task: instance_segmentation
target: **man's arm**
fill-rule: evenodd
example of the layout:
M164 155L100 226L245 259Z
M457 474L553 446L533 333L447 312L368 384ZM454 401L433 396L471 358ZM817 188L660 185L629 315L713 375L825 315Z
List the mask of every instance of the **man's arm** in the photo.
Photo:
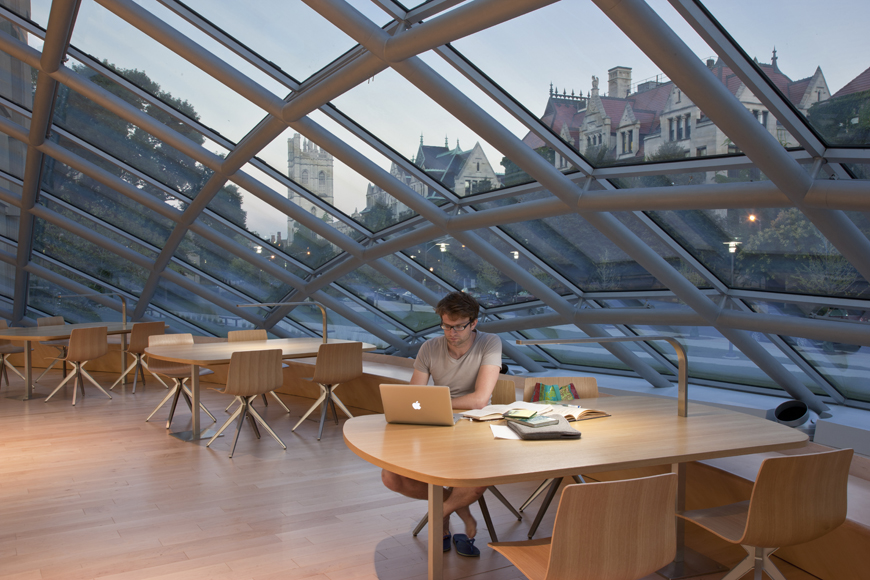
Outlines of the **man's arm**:
M500 370L500 366L488 365L482 365L479 370L475 384L475 388L474 392L452 399L452 405L454 409L479 409L489 404L490 399L498 378Z
M429 373L415 369L409 382L410 385L428 385L430 377Z

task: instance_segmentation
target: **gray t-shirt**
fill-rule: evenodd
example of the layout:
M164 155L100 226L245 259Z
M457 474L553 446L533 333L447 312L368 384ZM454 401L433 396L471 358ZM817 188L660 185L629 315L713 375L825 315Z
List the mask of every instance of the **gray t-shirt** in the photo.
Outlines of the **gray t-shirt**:
M476 331L476 336L471 348L460 359L455 359L449 354L445 337L441 336L428 340L421 346L414 364L414 369L429 374L435 385L449 386L452 399L474 392L475 384L481 365L501 366L501 341L497 335Z

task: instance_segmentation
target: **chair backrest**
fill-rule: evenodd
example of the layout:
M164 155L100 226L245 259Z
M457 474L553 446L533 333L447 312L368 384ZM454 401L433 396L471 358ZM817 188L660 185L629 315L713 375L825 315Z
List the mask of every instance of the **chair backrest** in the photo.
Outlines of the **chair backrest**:
M166 334L152 335L148 337L148 347L161 346L193 345L194 342L192 334L188 333L182 334ZM174 370L178 368L179 364L150 357L148 359L148 368L153 373L160 373L161 369L170 369Z
M149 344L149 337L156 335L164 335L166 326L164 322L157 321L155 322L142 322L133 324L127 351L131 353L141 354Z
M282 356L284 352L280 349L271 349L256 351L242 351L233 353L230 362L225 393L240 396L249 396L267 393L281 387L283 382Z
M64 320L62 316L54 316L50 317L45 317L37 318L37 327L50 326L57 326L65 324Z
M789 455L765 459L760 467L751 496L745 531L739 543L759 547L780 547L800 544L822 536L842 524L847 516L847 487L853 449L843 449L807 455Z
M563 490L554 525L547 579L564 578L606 578L610 580L637 580L654 572L673 560L676 551L675 508L677 476L673 473L643 478L608 482L569 485Z
M567 376L569 377L529 377L525 378L523 396L523 400L527 402L531 401L536 383L551 385L555 384L561 387L573 383L577 392L579 398L594 398L599 396L597 381L594 377Z
M499 379L497 381L491 397L491 404L496 405L510 404L516 401L516 383L512 380Z
M69 346L66 359L73 362L83 362L93 360L102 356L108 353L107 328L103 326L86 328L77 328L72 330L69 339Z
M342 383L361 376L363 374L362 367L362 342L349 342L347 343L328 343L319 345L314 374L312 381L326 385L332 385Z
M260 341L269 339L266 329L247 329L245 330L230 331L227 336L228 342Z

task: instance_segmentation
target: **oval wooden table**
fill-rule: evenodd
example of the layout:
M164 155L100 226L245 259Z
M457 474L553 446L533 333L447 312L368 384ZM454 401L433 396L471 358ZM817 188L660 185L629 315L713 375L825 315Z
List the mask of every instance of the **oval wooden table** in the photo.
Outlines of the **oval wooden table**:
M689 403L687 417L677 417L676 403L672 399L640 396L618 396L583 400L583 406L605 411L612 416L571 424L583 434L579 440L537 441L495 440L487 423L460 420L454 427L441 427L386 424L383 415L360 416L346 421L343 432L345 442L354 453L373 464L393 472L427 483L429 488L428 575L430 579L442 579L443 486L486 486L672 463L676 472L685 472L677 466L692 461L799 447L806 444L807 435L794 429L750 415L695 403ZM680 477L678 509L683 509L685 498L685 477Z
M190 384L192 395L191 407L197 411L192 413L192 431L177 432L171 434L183 440L194 441L213 435L210 430L203 431L200 426L200 407L199 366L228 364L234 352L274 349L280 348L283 352L282 358L300 358L316 356L320 345L325 343L319 338L289 338L255 341L227 342L151 347L146 348L145 352L151 357L168 361L191 365L191 379ZM329 339L328 344L339 343L358 342L337 339ZM374 350L376 346L362 342L363 350Z

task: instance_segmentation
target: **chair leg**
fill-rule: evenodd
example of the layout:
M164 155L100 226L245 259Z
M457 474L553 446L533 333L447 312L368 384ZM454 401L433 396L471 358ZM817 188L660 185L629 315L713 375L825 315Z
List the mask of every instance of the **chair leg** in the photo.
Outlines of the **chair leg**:
M547 479L541 483L538 487L521 506L519 509L520 512L523 512L529 504L533 501L552 483L552 479Z
M128 367L114 383L110 386L109 391L113 390L118 384L122 382L128 373L136 367L137 362L135 361L128 366Z
M147 423L159 409L171 398L176 394L178 386L174 386L173 388L164 398L146 419Z
M278 402L287 413L290 413L290 410L286 405L280 398L276 392L274 391L270 391L270 393L269 393L272 397L278 401Z
M518 521L522 521L522 516L510 503L503 495L495 486L489 486L488 489L496 498L500 500L503 505L516 517Z
M286 445L284 443L254 407L250 407L250 413L277 442L282 445L283 448L286 449Z
M253 405L249 403L249 407L247 416L250 424L255 435L257 439L260 439L261 437L258 426L257 427L256 421L252 413L253 409L254 409Z
M201 401L200 403L200 408L211 418L213 422L216 422L216 419L205 406ZM182 387L187 397L193 397L192 396L192 392L186 384L182 383Z
M7 367L17 374L22 380L26 380L24 376L8 359L8 355L3 356L3 365L4 373L6 373L6 369ZM7 387L9 383L8 380L8 373L6 375Z
M46 404L68 381L75 376L71 374L66 376L63 380L45 400Z
M310 414L325 400L326 396L326 389L321 386L321 393L317 400L313 404L300 419L291 431L295 431Z
M321 441L322 433L326 417L329 404L331 400L331 394L327 388L327 391L325 399L321 406L321 416L319 426L319 430L317 439Z
M528 533L528 538L532 539L541 521L557 491L562 480L562 478L553 479L543 503Z
M206 446L207 447L218 438L229 425L241 414L244 404L241 404L227 420L218 430L208 442ZM240 397L236 397L235 400L240 400Z
M5 359L5 355L2 359L2 364L0 364L0 387L2 387L2 382L5 377L7 387L11 386L10 385L7 371L6 370Z
M423 528L428 522L428 513L423 515L423 516L416 526L412 532L412 536L416 537Z
M171 423L177 404L178 400L181 395L183 391L181 383L179 384L175 392L172 402L169 415L167 420L166 429L170 429Z
M335 405L336 403L343 413L345 413L348 418L353 418L353 416L347 408L335 394L334 389L337 385L333 385L332 397L331 397ZM337 423L337 417L336 420Z
M265 407L268 407L268 401L265 393L262 393L261 396Z
M481 510L482 515L484 519L485 524L489 532L490 537L493 542L498 542L497 535L490 516L486 502L482 494L478 500L478 504Z
M242 404L240 407L240 416L236 432L231 449L229 454L229 458L232 458L239 436L240 432L248 411L249 407L249 403L243 400Z
M154 378L156 378L165 388L169 389L169 386L164 382L160 376L154 373L151 373ZM151 372L150 369L144 359L142 361L142 365L147 371ZM144 371L143 373L143 385L144 383Z
M330 407L332 411L332 415L335 423L337 426L339 423L336 408L334 396L330 398Z
M61 356L59 356L54 359L53 359L51 363L34 381L35 382L39 382L40 379L53 368L56 363L60 360L61 360ZM64 372L64 377L67 377L66 372Z
M82 392L82 396L84 396L84 381L82 380L78 371L78 364L74 364L74 369L73 374L75 375L75 379L73 389L72 405L75 406L78 391L80 388Z
M85 363L81 363L78 368L79 372L110 399L112 398L110 394L96 381L91 376L87 371L83 368ZM82 380L82 392L84 395L84 390L83 388L84 384L84 380Z

